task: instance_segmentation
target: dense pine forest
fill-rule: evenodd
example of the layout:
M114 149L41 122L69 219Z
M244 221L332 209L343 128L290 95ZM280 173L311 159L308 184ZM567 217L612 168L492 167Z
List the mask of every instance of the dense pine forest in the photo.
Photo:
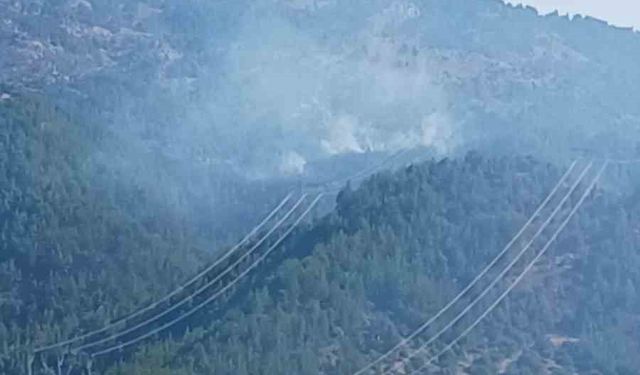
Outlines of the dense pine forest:
M346 186L337 196L335 209L296 230L283 246L224 301L142 345L96 362L96 371L107 374L212 374L353 373L361 365L392 346L451 299L508 241L552 187L564 169L529 157L487 157L474 151L461 158L431 160L390 172L379 172L357 187ZM82 168L92 157L88 140L108 136L90 128L74 126L72 120L36 98L2 104L2 203L1 323L2 373L20 374L23 368L22 348L70 336L81 328L97 327L166 292L210 261L211 255L199 246L198 236L177 215L148 202L134 189ZM461 345L439 363L440 372L562 374L582 373L631 374L640 366L635 355L639 342L640 306L635 288L640 281L637 197L606 187L629 172L613 167L531 276Z
M365 375L357 371L372 365L368 374L568 374L631 375L640 370L640 109L638 105L640 33L587 16L540 15L534 8L489 0L0 0L0 375L273 375L288 374ZM500 272L492 269L474 286L476 276L497 258L497 267L516 264L476 306L475 298ZM468 333L467 328L513 283L514 289ZM515 248L531 246L518 263L514 250L495 258L509 242ZM442 318L415 335L416 330L435 317ZM547 195L549 204L532 216ZM461 333L464 337L439 355ZM539 239L527 244L539 227ZM466 305L469 314L455 316Z
M387 349L440 308L501 249L559 176L558 168L526 157L487 159L474 153L461 160L430 161L392 174L378 174L355 191L345 189L339 196L336 211L316 223L287 244L288 259L274 263L254 278L244 297L217 319L203 318L182 340L165 341L137 352L131 364L117 365L109 374L161 373L164 368L168 373L267 374L297 373L306 374L345 374L355 372L367 359ZM582 211L530 277L474 334L441 362L439 373L496 374L584 373L605 374L633 374L639 365L633 354L638 346L639 307L635 287L640 280L635 266L639 261L636 205L632 197L615 198L600 189L591 196Z
M216 215L177 207L181 205L189 191L167 192L166 196L158 197L142 185L136 185L129 175L118 176L111 161L105 161L100 153L100 143L112 136L96 127L89 127L75 121L58 108L40 96L24 95L0 103L1 224L0 263L0 339L2 343L2 374L14 368L17 360L15 349L38 342L44 342L69 334L79 327L98 325L132 310L154 296L166 291L197 271L201 264L212 259L211 249L224 245L227 238L239 236L247 224L234 228L231 221L225 223L224 232L210 222ZM228 189L257 197L264 193L265 186L248 187L220 185L217 191L221 199ZM205 209L218 202L202 202L200 209ZM226 213L230 213L234 202L228 200ZM158 176L160 183L169 176ZM256 205L253 209L259 212L262 208Z

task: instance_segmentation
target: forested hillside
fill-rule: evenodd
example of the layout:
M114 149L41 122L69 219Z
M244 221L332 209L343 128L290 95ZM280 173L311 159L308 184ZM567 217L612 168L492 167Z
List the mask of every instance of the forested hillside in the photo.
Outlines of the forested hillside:
M37 98L3 102L0 107L0 194L2 205L0 220L0 312L2 316L0 327L0 339L3 350L3 363L1 372L5 373L15 359L11 350L32 340L50 339L88 322L101 322L129 310L152 295L165 290L196 269L197 265L206 258L205 253L196 247L197 238L192 230L163 213L160 207L141 196L140 192L108 175L99 176L91 170L94 141L104 135L99 129L75 125L54 107Z
M170 373L175 374L284 374L351 374L369 359L393 346L407 333L430 317L462 288L507 242L559 177L557 168L526 158L488 159L472 153L462 160L440 160L413 166L396 173L376 175L356 191L346 190L339 195L337 210L300 234L286 246L287 256L263 268L244 293L221 315L203 315L193 322L193 330L182 339L165 341L139 350L130 363L116 366L108 374ZM640 313L635 287L640 281L637 266L640 262L637 204L632 198L616 198L600 190L589 197L587 204L523 285L450 356L440 363L441 373L493 374L497 373L528 374L555 373L632 374L639 365L634 354L640 343L637 331Z
M637 374L640 367L640 165L639 34L589 17L540 16L534 9L487 0L0 0L0 375L58 375L70 364L68 375L85 375L81 368L92 364L94 373L111 375L272 374L351 374L391 348L450 301L501 250L557 182L570 161L601 163L606 158L636 160L627 164L612 163L580 210L532 272L484 322L430 370L443 374ZM32 349L98 328L163 296L203 269L257 224L287 194L313 199L313 194L336 186L298 227L284 221L264 244L291 229L291 234L257 267L214 303L138 344L116 349L90 363L87 351L29 357ZM189 296L185 307L151 323L155 329L204 298ZM400 375L420 366L420 359L394 361ZM259 257L247 250L259 240L237 248L248 253L244 266ZM30 359L37 359L34 374L25 371ZM240 266L210 291L241 272ZM404 346L402 356L415 354Z
M298 231L222 305L192 317L159 339L97 361L95 370L109 374L213 374L351 373L367 360L386 350L440 308L496 254L539 203L560 175L558 168L529 157L494 158L471 152L465 158L435 160L374 176L355 190L348 187L338 195L336 208L331 213ZM95 172L91 144L107 134L89 126L78 126L65 114L35 96L2 103L2 192L1 335L3 373L20 374L23 370L23 347L71 336L83 327L96 327L161 295L201 268L211 256L198 245L205 240L174 211L169 210L117 178ZM627 374L637 367L638 330L640 307L636 297L640 260L637 231L640 221L635 193L630 196L604 189L592 194L583 208L530 278L451 356L439 364L445 374L461 367L470 373L580 373ZM612 168L601 183L628 177L631 166Z
M15 365L17 348L70 335L79 328L100 325L131 310L192 275L226 243L239 237L241 231L253 223L240 217L241 225L231 220L215 224L216 212L200 211L216 204L230 220L234 201L229 199L223 205L212 199L201 203L197 210L184 204L189 192L167 189L164 196L154 195L127 176L121 176L101 152L101 142L114 136L103 129L88 123L78 123L41 96L17 95L0 103L0 292L0 341L1 353L0 372L5 373ZM207 182L222 202L226 194L253 196L242 203L243 210L252 206L252 212L265 212L272 200L262 199L261 194L278 194L279 188L272 189L259 184L250 187L219 182L215 185ZM158 174L158 179L170 185L176 176Z

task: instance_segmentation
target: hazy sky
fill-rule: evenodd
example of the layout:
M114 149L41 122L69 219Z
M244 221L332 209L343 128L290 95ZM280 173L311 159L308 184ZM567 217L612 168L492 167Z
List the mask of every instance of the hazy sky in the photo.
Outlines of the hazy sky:
M640 0L506 0L507 2L516 4L521 3L531 5L537 8L540 12L545 14L553 11L557 9L561 14L581 14L588 15L605 20L612 24L619 26L632 26L640 31Z

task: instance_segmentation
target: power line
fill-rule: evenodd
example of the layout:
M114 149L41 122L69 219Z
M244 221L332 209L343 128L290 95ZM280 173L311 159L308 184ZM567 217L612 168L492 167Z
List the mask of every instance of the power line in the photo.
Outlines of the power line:
M323 196L324 194L320 192L308 207L297 219L292 226L288 228L268 250L255 261L244 271L236 277L233 281L210 297L182 315L163 325L147 333L129 341L119 344L111 346L103 350L96 352L90 354L92 358L113 352L135 344L168 328L190 316L204 307L230 288L257 266L293 231L308 214Z
M169 308L164 311L149 318L131 327L99 340L74 348L73 351L79 351L97 346L103 343L119 338L163 317L192 300L196 296L200 294L220 280L246 259L251 256L253 252L285 222L301 204L307 195L303 194L290 210L257 242L241 257L224 269L221 273L191 294L184 297L181 301L174 304Z
M409 149L402 149L392 154L384 159L378 164L372 167L359 172L347 177L330 183L331 184L337 184L344 183L350 180L355 180L361 177L365 177L374 173L379 170L387 164L395 159L398 159L409 151Z
M175 310L186 303L219 280L219 276L199 289L193 294L187 297L177 304L166 310L160 314L138 324L125 330L103 339L75 348L76 351L90 348L111 340L119 338L165 316L169 313ZM357 178L370 172L374 172L379 169L392 160L397 158L407 152L407 150L401 150L388 157L380 163L371 168L360 172L349 178ZM238 264L256 248L261 244L259 243L242 258L237 261L231 268ZM263 239L264 241L273 231L272 229ZM317 200L313 202L313 206L317 205ZM318 197L322 196L326 193L321 193ZM339 183L342 180L338 180Z
M397 159L411 151L408 149L402 149L393 153L385 158L380 162L353 174L343 177L318 183L307 185L316 187L321 186L326 187L322 191L326 194L332 194L338 192L343 188L342 184L351 181L356 181L364 179L371 176L379 171L388 164L394 160ZM332 185L339 185L332 188L328 187ZM307 190L313 190L309 186Z
M359 375L364 373L389 357L394 352L405 345L412 340L428 327L447 311L467 293L506 253L531 224L549 202L575 168L577 161L574 161L552 190L538 207L519 231L493 260L456 296L445 306L441 309L431 318L425 323L420 326L411 334L376 359L360 369L353 375Z
M232 248L221 257L217 259L214 263L161 299L148 305L129 315L116 319L102 328L94 330L73 338L49 345L40 347L33 350L34 354L65 346L80 341L84 340L90 337L107 331L112 328L123 324L168 301L191 285L195 283L234 253L264 226L291 198L293 192L290 192L269 214L240 241ZM401 150L386 158L380 163L355 174L346 179L337 179L327 184L332 184L350 179L357 178L370 172L374 173L381 168L387 163L405 153L408 150Z
M419 349L400 361L403 363L412 358L418 353L422 351L441 336L452 327L470 311L482 298L488 294L495 285L502 280L505 276L516 264L533 244L551 222L579 185L591 168L593 163L592 162L586 167L568 192L559 203L547 219L529 241L517 255L497 277L483 290L481 294L476 297L469 303L465 309L461 312L438 332L423 344L421 345Z
M184 290L188 286L196 282L233 254L239 248L245 243L263 227L290 199L293 193L291 191L275 208L238 243L212 264L164 297L129 315L116 320L99 329L94 330L73 338L63 341L34 349L33 353L38 353L65 346L83 340L87 338L106 331L136 317L137 317L150 310L167 301Z
M571 212L541 250L514 281L505 292L502 293L497 300L466 329L441 351L431 358L422 366L416 370L411 372L411 374L421 371L436 360L445 353L450 350L457 343L467 335L490 313L499 305L518 284L537 262L546 252L579 209L592 191L610 162L606 160L603 166Z
M114 338L120 337L162 317L186 303L191 298L215 283L221 277L217 277L216 279L208 283L193 294L164 312L135 326L120 332L107 338L75 348L75 350L80 350L95 346ZM371 172L374 173L392 160L397 158L407 152L407 150L401 150L384 159L381 163L357 173L346 179L358 178ZM273 210L271 214L255 229L222 258L224 259L219 260L212 268L233 253L240 246L246 242L248 238L257 232L286 202L291 197L290 193L277 208ZM133 316L127 318L127 320L140 315L163 302L168 300L184 289L184 286L170 295ZM185 285L190 285L206 274L211 269L208 269L196 276L189 282ZM270 231L250 252L260 245L260 243L268 237L273 231ZM94 332L93 334L87 335L83 338L105 331L109 328L103 328L102 330ZM328 183L333 184L347 180L339 180Z

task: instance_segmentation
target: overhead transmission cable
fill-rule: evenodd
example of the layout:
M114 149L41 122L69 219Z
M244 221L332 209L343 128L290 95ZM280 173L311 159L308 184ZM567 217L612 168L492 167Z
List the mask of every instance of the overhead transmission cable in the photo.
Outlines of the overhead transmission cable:
M496 286L517 263L524 255L552 221L579 185L591 168L593 163L590 163L583 171L571 188L559 203L554 210L537 231L517 255L497 277L476 297L467 305L468 306L439 331L423 344L417 351L400 361L404 363L423 350L445 333L459 321L485 296ZM388 371L383 372L388 374Z
M183 297L181 301L175 303L167 309L133 326L109 336L74 348L73 351L80 351L97 346L109 341L117 339L141 328L163 317L182 306L191 301L197 296L212 286L219 281L241 263L252 255L254 251L265 242L293 213L303 202L307 195L303 194L299 199L279 221L264 235L242 256L225 268L222 272L192 293L187 296Z
M405 345L412 340L428 327L447 311L465 295L472 287L476 285L483 276L492 269L495 264L500 260L531 224L549 202L562 185L563 185L570 174L575 168L577 161L574 161L558 182L547 196L517 233L494 259L457 295L445 306L441 309L430 319L419 327L411 334L403 339L396 345L353 374L356 375L361 375L386 359L397 350Z
M92 358L113 352L135 344L164 330L183 320L192 315L210 303L234 285L241 279L261 263L272 251L276 249L300 223L308 214L323 196L324 194L320 192L308 207L296 220L278 239L275 243L271 245L267 251L257 259L230 283L220 290L188 311L165 324L147 333L129 341L111 346L100 351L96 352L90 354Z
M123 336L165 316L183 305L218 281L223 276L220 276L204 285L195 292L167 310L134 326L110 336L97 341L93 342L74 348L75 351L87 349ZM364 174L370 173L374 173L392 160L397 158L407 152L407 150L401 150L384 159L382 162L372 168L370 168L355 174L347 179L357 178ZM270 231L242 258L230 266L227 270L231 269L241 262L247 256L251 253L282 224L283 220ZM321 193L312 204L314 206L325 193ZM304 195L295 207L297 207L307 194ZM330 183L331 184L335 183L335 181ZM285 218L289 216L288 213ZM339 182L344 180L338 180Z
M38 353L61 347L67 346L76 342L84 340L90 337L106 331L123 323L139 316L165 302L169 300L186 289L188 286L193 284L210 272L234 253L262 228L269 220L274 217L286 203L290 200L293 193L291 191L273 210L240 241L212 264L162 298L142 308L131 314L118 319L100 328L69 339L52 344L36 348L32 352Z
M188 287L198 281L233 254L253 236L266 225L265 224L275 216L290 199L293 193L291 191L264 219L249 232L246 236L212 264L173 291L162 298L140 309L133 313L115 320L101 328L83 334L72 338L49 345L40 347L33 350L34 354L69 345L107 331L110 329L121 325L168 301L175 296L182 292ZM387 157L380 163L372 168L368 168L349 177L330 182L327 184L333 184L350 180L369 173L374 173L392 160L407 152L407 150L401 150ZM162 317L182 305L193 297L193 295L188 297L177 305L158 315L135 326L110 337L111 338L122 336L149 323ZM98 341L77 347L73 350L78 350L98 345ZM206 286L199 289L195 294L196 295L216 282L214 281L206 284ZM266 235L258 242L263 242L273 231ZM100 343L106 342L108 338L99 340ZM314 201L314 207L317 202Z
M341 177L318 183L312 184L317 187L318 185L327 187L331 185L340 185L366 176L370 176L374 174L380 170L386 165L405 154L410 150L408 149L402 149L389 155L382 160L378 163L371 166L365 168L355 173L351 174L347 176ZM325 189L324 192L327 193L331 193L339 190L343 187Z
M520 282L539 260L548 250L551 245L557 238L590 194L606 169L609 163L608 159L598 173L585 192L580 198L569 214L536 256L526 267L503 293L499 297L495 302L491 305L466 329L444 348L428 360L424 365L409 374L413 374L423 370L432 363L448 351L452 349L455 345L472 331L483 319L497 307Z

